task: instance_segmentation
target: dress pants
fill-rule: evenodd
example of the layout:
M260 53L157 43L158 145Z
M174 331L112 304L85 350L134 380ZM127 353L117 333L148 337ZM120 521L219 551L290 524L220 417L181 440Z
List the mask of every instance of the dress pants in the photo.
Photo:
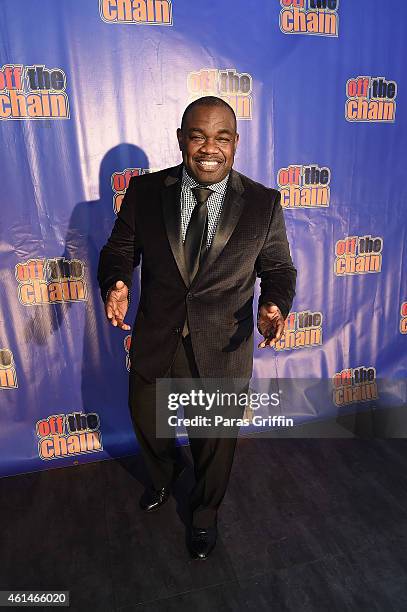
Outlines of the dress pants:
M206 528L216 526L217 511L225 494L232 466L238 431L236 426L234 437L218 437L204 438L189 436L190 448L194 463L195 485L190 494L189 503L193 527ZM174 429L171 438L161 438L156 436L156 384L148 382L132 369L129 381L129 406L134 429L154 488L170 487L177 458ZM181 338L172 365L165 376L173 378L199 378L199 373L195 362L190 335Z

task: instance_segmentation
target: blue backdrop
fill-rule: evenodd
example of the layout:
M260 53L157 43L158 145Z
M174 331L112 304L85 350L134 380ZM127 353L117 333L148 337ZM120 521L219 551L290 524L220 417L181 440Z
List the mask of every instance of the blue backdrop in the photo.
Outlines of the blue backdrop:
M332 390L329 400L316 410L306 398L291 407L299 422L352 409L354 397L369 399L377 379L406 378L407 287L406 282L405 176L407 164L405 74L407 5L373 1L297 0L226 0L218 2L107 0L4 0L1 5L0 44L1 223L0 233L0 474L4 475L97 460L134 452L137 447L127 407L128 336L106 324L96 281L98 254L109 234L130 176L171 166L181 161L175 135L184 106L195 97L210 94L222 96L237 110L240 141L235 168L258 181L281 190L293 260L298 270L297 293L283 339L274 350L254 352L254 378L325 379ZM138 305L136 281L130 319Z

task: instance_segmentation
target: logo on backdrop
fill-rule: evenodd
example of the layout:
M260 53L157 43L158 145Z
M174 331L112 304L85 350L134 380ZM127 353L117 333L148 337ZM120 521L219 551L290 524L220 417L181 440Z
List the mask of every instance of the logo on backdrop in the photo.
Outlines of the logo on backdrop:
M280 30L285 34L304 34L324 36L338 36L338 26L339 22L338 11L339 0L279 0L282 7L279 20Z
M198 71L190 72L187 77L187 85L191 100L204 96L214 95L223 99L232 107L236 115L237 119L252 119L252 108L253 102L251 94L252 90L252 78L250 74L246 73L239 73L234 69L202 69Z
M301 312L290 312L285 322L285 326L283 334L280 340L275 343L274 347L276 351L305 348L320 345L322 345L322 330L323 314L319 312L303 311Z
M396 110L397 83L394 81L388 81L383 77L357 76L359 77L347 79L346 90L347 99L345 105L345 118L351 122L359 121L366 122L394 122Z
M407 334L407 302L403 302L401 306L400 312L401 316L400 323L400 333L403 334Z
M370 234L362 237L354 236L345 238L336 242L335 247L335 254L334 271L337 276L351 275L373 273L381 272L382 260L383 238L379 237L373 238Z
M367 402L378 398L378 394L376 378L376 369L373 367L360 366L356 368L349 368L337 373L333 376L333 402L338 406L343 406L357 402Z
M15 275L18 282L18 299L24 305L39 305L51 303L87 301L87 285L84 277L85 265L83 261L77 259L67 260L60 257L52 259L31 259L26 262L19 262L15 268Z
M113 192L113 209L116 214L119 212L123 199L131 178L134 176L138 176L151 173L156 171L159 169L143 168L129 168L121 171L114 172L111 177L111 185Z
M65 91L66 87L66 77L64 71L59 68L48 69L43 65L37 65L27 66L10 64L3 66L0 70L0 120L27 119L70 119L68 96Z
M39 457L44 460L50 460L82 454L103 451L102 436L100 429L100 419L98 413L89 413L75 412L68 414L62 414L52 415L47 418L37 421L36 426L36 433L39 439L38 446Z
M0 390L5 389L14 389L18 387L17 377L15 367L12 351L7 348L0 348Z
M130 357L129 353L131 344L131 335L127 335L124 340L124 348L126 352L126 362L125 360L127 370L130 371L131 365Z
M155 25L170 26L173 24L172 17L172 2L168 0L99 0L99 10L101 19L107 23L116 23L146 25Z
M281 168L278 172L277 177L277 181L281 196L281 205L286 208L320 208L328 207L330 203L330 190L331 170L327 167L320 167L316 164L308 165L290 165L286 168Z

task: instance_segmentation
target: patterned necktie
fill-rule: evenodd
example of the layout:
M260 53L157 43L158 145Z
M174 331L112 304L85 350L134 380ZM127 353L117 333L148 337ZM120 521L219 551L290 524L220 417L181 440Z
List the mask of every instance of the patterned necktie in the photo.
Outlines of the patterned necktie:
M213 190L201 187L196 187L192 189L195 196L197 203L194 208L187 229L184 245L185 260L189 271L190 283L193 280L198 270L202 256L205 251L207 236L207 220L208 216L207 201Z

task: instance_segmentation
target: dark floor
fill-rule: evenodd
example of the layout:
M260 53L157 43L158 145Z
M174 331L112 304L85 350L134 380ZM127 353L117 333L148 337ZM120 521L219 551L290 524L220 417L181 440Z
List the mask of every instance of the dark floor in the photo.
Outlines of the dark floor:
M244 439L239 440L230 484L220 512L218 545L210 558L204 562L190 560L184 544L184 527L177 513L177 499L182 500L193 479L192 471L185 472L176 485L175 496L158 512L147 516L138 510L138 500L143 488L143 466L139 456L0 479L1 556L0 589L69 589L71 593L71 610L87 612L115 611L214 611L267 610L303 612L312 611L407 611L407 443L403 440L319 439Z

